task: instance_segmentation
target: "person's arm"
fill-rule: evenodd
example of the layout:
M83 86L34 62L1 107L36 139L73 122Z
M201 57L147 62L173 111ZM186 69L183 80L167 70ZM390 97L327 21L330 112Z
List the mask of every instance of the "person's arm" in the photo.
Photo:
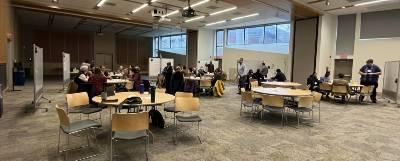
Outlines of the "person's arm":
M378 66L374 66L376 67L376 72L375 73L371 73L371 75L381 75L381 70Z
M89 78L83 74L82 73L79 77L79 79L83 81L84 82L88 82Z
M365 66L364 66L359 70L359 74L362 75L367 75L367 73L362 72L365 70Z

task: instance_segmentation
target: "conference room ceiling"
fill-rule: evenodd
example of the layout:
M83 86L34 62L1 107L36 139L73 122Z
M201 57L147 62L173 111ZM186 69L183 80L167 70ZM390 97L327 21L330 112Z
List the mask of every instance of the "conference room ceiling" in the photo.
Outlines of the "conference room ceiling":
M67 30L86 31L96 33L94 32L99 32L101 26L101 32L106 33L114 33L119 35L134 36L145 36L150 37L160 35L165 35L171 33L181 33L186 31L184 30L173 27L163 26L155 26L149 27L141 26L137 26L105 21L77 17L61 15L56 14L33 11L20 9L16 9L16 14L18 19L22 25L27 25L40 28L49 28Z
M390 0L378 3L360 6L353 6L353 5L366 2L372 2L377 0L329 0L329 5L327 5L326 0L297 0L299 1L306 5L308 5L313 8L322 12L325 12L336 15L341 15L358 13L367 12L378 11L382 10L399 9L400 7L400 0ZM347 8L342 8L342 7L346 7Z
M198 16L206 16L205 18L195 21L183 22L189 18L183 18L180 13L175 14L168 16L171 20L171 22L159 22L157 18L152 17L150 12L156 8L165 10L166 8L168 13L181 9L187 6L187 0L158 0L150 5L132 14L128 14L133 10L148 2L148 0L108 0L100 7L96 9L96 6L100 0L60 0L56 3L53 3L53 0L12 0L13 6L19 8L23 8L33 10L42 10L46 12L61 12L65 13L70 12L79 17L79 14L93 16L98 15L106 17L112 17L118 20L127 21L135 21L135 23L142 24L150 27L156 24L160 26L170 26L180 28L198 29L199 28L205 27L206 24L223 20L229 20L233 18L256 13L260 15L249 18L245 18L234 22L236 24L252 22L263 20L267 22L272 22L289 21L294 17L304 18L318 16L318 13L304 6L299 6L299 4L289 0L209 0L208 2L192 7L195 9ZM238 9L216 15L210 16L208 14L237 6ZM192 5L203 1L205 0L191 0ZM222 25L232 25L232 21ZM212 28L218 27L213 26Z

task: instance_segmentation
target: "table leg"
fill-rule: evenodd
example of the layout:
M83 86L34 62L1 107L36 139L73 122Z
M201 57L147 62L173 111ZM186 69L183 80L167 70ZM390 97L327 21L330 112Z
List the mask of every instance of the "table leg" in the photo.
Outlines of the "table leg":
M112 152L113 154L112 147L112 126L111 128L112 124L112 107L110 107L110 118L109 116L110 122L110 161L114 160L113 159L113 155Z

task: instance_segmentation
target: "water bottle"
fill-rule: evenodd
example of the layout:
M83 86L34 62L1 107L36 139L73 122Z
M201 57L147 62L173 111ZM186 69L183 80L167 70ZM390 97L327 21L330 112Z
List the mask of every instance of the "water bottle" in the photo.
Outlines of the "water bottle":
M102 92L101 95L102 100L106 100L107 98L107 92Z
M140 94L143 94L144 92L144 84L140 84L139 90Z
M150 89L151 101L153 104L155 102L155 98L156 88L155 86L152 86L148 89Z

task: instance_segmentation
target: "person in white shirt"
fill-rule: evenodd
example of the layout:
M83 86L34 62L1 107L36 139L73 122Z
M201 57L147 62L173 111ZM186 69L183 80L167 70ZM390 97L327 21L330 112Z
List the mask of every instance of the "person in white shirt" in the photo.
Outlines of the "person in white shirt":
M245 64L243 62L243 58L241 58L239 59L238 70L238 75L239 79L238 88L239 92L237 93L240 94L241 92L241 88L244 88L245 86L245 84L247 76L247 68Z

